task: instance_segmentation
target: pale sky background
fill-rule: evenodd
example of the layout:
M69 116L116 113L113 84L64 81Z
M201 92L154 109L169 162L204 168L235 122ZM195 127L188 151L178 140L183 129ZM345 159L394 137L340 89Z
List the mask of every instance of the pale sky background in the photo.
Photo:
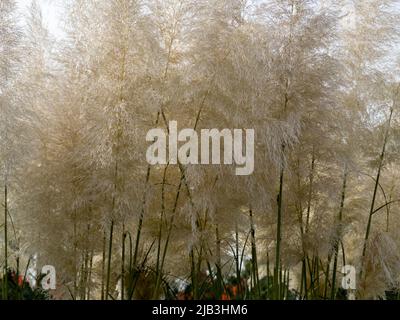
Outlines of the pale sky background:
M62 19L61 14L62 12L59 7L59 0L17 0L18 7L21 14L26 14L27 10L30 6L33 1L40 5L44 22L45 25L52 34L57 37L62 37L63 33L60 24Z

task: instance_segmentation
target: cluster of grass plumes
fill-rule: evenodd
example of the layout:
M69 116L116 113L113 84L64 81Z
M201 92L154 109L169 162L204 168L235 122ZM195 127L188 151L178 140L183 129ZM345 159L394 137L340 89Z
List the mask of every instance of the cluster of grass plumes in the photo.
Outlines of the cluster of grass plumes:
M37 265L54 265L57 271L57 297L80 300L91 299L307 299L394 298L399 289L400 271L398 248L400 244L399 229L399 102L398 63L393 55L399 44L399 10L395 0L336 1L308 0L85 0L53 1L60 11L62 36L57 37L45 28L38 0L20 16L14 0L0 0L0 182L3 207L0 225L2 235L0 264L7 280L9 267L37 254ZM177 121L179 128L191 128L197 132L208 128L255 129L255 172L249 176L234 176L234 166L150 165L146 162L146 133L153 128L167 129L169 121ZM342 287L342 266L355 266L357 289L345 291ZM8 284L5 280L2 297L7 299Z

